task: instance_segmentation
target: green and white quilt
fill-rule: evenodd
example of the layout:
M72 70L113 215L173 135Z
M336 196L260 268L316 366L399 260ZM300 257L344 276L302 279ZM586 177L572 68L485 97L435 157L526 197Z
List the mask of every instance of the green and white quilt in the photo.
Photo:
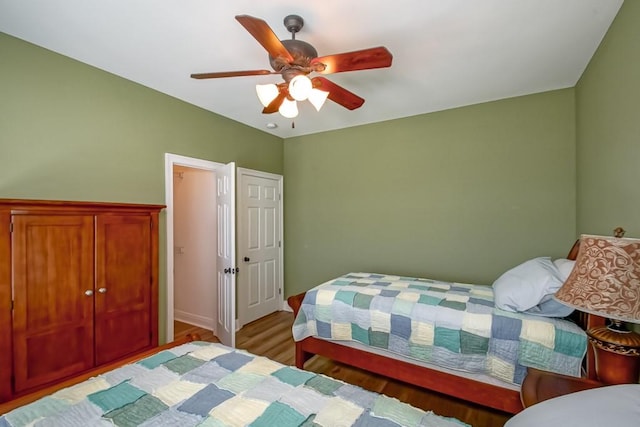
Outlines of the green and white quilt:
M225 427L236 426L270 427L307 426L370 426L385 427L408 426L432 426L455 427L467 425L455 419L441 417L390 398L328 377L281 364L268 359L218 344L194 342L163 351L138 362L124 366L53 394L0 416L0 427L35 426L181 426Z
M586 353L587 339L585 332L571 321L503 311L495 307L492 286L443 282L434 280L365 273L350 273L316 287L307 292L293 326L293 335L296 342L311 336L340 341L352 341L446 368L488 375L512 384L522 384L527 366L572 376L580 376L582 359Z

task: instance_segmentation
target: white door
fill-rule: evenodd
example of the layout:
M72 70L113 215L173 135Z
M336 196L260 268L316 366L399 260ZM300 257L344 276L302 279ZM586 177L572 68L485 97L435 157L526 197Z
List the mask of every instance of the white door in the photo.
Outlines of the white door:
M220 341L227 346L235 347L235 309L236 275L235 252L235 163L231 162L216 171L217 179L218 243L217 255L218 297L217 322L216 334Z
M238 278L239 320L243 325L281 309L282 305L282 259L281 232L282 228L281 201L282 176L244 169L238 170L238 253L240 270Z

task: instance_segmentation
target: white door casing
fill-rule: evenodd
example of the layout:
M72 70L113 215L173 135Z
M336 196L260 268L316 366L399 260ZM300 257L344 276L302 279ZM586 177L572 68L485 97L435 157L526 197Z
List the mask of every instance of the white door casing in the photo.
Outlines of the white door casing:
M253 170L238 168L238 263L240 270L237 280L239 304L239 323L243 325L281 309L283 305L282 282L283 275L282 220L282 176Z
M166 313L166 333L165 342L172 341L174 336L174 239L173 222L174 218L173 187L173 168L177 165L214 171L218 174L230 175L231 179L227 179L228 188L232 192L226 196L232 201L229 205L232 210L229 218L233 221L230 225L227 221L226 232L231 234L223 239L231 243L231 249L235 246L235 224L233 212L235 211L235 187L233 186L235 173L235 165L230 166L219 163L169 153L165 153L165 181L166 225L166 278L167 282ZM219 299L217 304L218 312L222 305L224 310L223 314L217 313L215 319L231 319L232 323L235 318L235 289L226 289L225 296L229 296L232 302L227 310ZM235 327L230 327L231 336L225 339L235 345ZM210 230L212 235L208 238L216 238L220 246L221 237L216 230ZM220 277L220 272L229 267L218 262L218 280ZM232 259L227 262L233 267L235 263L235 251L231 251ZM227 281L227 287L235 287L235 280ZM213 331L217 335L219 331ZM214 234L218 234L217 238Z
M217 325L216 334L221 343L231 347L235 347L235 319L236 273L235 250L235 164L232 162L217 170L217 183L218 237L217 253L218 277L218 296Z

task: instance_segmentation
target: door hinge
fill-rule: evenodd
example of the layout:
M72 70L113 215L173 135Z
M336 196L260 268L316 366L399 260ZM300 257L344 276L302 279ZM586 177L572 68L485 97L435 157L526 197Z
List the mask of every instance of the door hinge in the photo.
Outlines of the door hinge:
M13 233L13 223L12 221L9 225L9 232L12 233Z
M280 249L281 245L281 241L278 242L278 246Z
M282 290L280 287L278 290L278 294L281 295L282 294Z
M15 301L11 300L10 308L12 312L14 309L14 302Z

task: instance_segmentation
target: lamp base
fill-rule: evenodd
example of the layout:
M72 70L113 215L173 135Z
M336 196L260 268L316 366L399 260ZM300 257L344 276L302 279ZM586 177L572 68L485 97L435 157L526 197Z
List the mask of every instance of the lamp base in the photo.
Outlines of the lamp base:
M596 373L600 382L608 384L638 383L640 372L640 335L627 329L620 321L614 321L610 326L593 328L588 330L587 334L594 350L595 356Z

